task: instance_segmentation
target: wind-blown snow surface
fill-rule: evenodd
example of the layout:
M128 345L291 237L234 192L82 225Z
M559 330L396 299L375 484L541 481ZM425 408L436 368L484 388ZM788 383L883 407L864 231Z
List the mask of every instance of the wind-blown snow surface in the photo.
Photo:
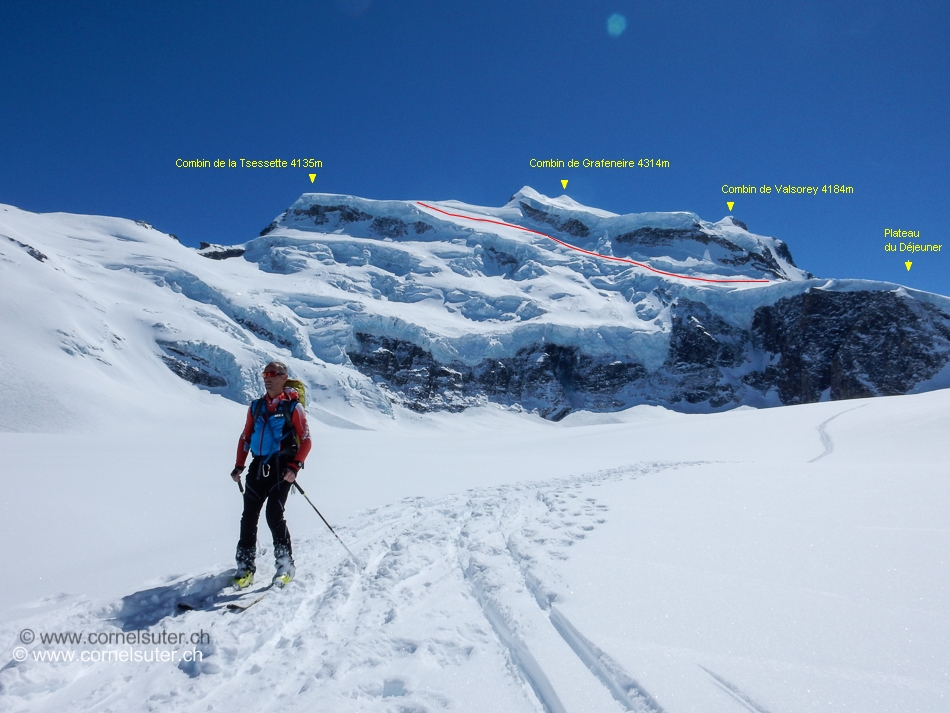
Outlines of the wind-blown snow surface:
M488 407L454 415L418 416L372 432L315 425L315 452L301 477L307 491L367 568L359 572L299 495L288 502L298 568L298 579L242 614L213 609L200 598L230 564L241 500L227 474L241 409L196 394L180 406L207 419L201 431L151 423L147 433L117 429L91 436L0 434L4 455L4 612L0 710L9 711L587 711L894 711L945 711L950 697L950 573L948 567L950 489L943 444L950 421L950 392L688 416L645 406L609 416L575 414L556 424ZM50 652L101 652L130 646L42 644L39 637L54 632L124 632L208 633L200 663L53 663L35 659ZM175 603L185 597L199 604L196 611L177 613ZM272 573L269 553L259 557L263 579ZM27 646L17 637L28 627L38 638ZM24 663L14 661L18 645L29 655Z

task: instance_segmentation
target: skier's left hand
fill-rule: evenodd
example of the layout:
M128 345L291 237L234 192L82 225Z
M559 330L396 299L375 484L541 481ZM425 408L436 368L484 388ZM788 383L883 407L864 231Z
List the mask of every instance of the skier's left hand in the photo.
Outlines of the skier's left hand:
M284 480L292 484L295 481L297 473L291 468L286 468L284 475Z

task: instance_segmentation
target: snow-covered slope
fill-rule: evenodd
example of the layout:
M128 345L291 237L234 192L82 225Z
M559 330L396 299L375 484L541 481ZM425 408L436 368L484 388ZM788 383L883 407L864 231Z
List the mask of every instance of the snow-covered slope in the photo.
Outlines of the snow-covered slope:
M779 240L751 234L732 218L710 224L689 213L615 215L523 188L501 209L451 202L378 201L325 194L306 194L263 231L264 235L239 246L207 246L196 252L145 224L122 219L58 214L36 215L7 206L0 208L0 261L5 339L0 358L13 378L0 394L0 428L11 430L89 428L89 408L108 414L160 406L134 394L142 380L163 384L172 401L192 384L244 404L257 389L256 369L276 355L311 387L316 418L367 427L404 405L415 411L456 410L492 402L558 419L575 410L613 411L643 402L694 411L904 393L943 386L950 349L950 300L888 284L812 279L794 265L787 247ZM10 406L28 397L38 372L54 410L50 416L15 414ZM101 395L117 388L130 393L125 406L117 406ZM82 380L63 382L73 363L82 364Z
M4 577L0 657L0 711L332 711L336 713L418 711L729 713L740 711L943 712L948 698L948 485L942 445L950 411L946 390L921 395L689 416L646 406L598 418L578 413L555 424L488 406L456 414L427 415L378 431L341 430L315 423L315 450L301 478L309 494L367 568L359 572L300 496L287 503L299 576L289 587L237 616L204 600L231 564L241 499L227 475L241 413L220 412L201 429L175 430L170 423L149 424L149 433L35 436L2 433ZM141 631L200 637L171 645L120 644L119 636ZM101 662L96 657L159 650L168 661ZM96 643L44 643L41 637L70 632L97 635ZM261 578L271 575L270 536L262 534ZM177 611L181 599L196 603L197 611ZM43 661L43 657L73 655L74 661ZM37 473L36 450L44 452L42 473ZM200 662L181 660L197 649Z
M755 401L780 403L937 388L945 383L947 299L890 285L805 278L772 239L753 237L733 223L698 223L688 215L618 216L525 191L501 209L306 195L263 236L242 245L189 249L147 225L121 219L26 212L0 205L0 529L5 576L0 581L0 711L331 711L343 713L500 710L521 713L870 711L939 713L950 699L948 682L950 499L943 444L950 422L950 391L695 415L647 404L621 410L648 395L687 411ZM314 448L300 482L366 568L357 568L301 496L288 501L298 579L240 615L219 608L231 595L213 598L232 565L242 501L229 473L248 398L260 392L258 368L272 356L282 356L309 385ZM703 283L659 274L650 267L691 277L768 279L765 283ZM262 521L259 564L263 581L271 576L270 538ZM647 268L579 253L540 233L592 252L644 262ZM185 637L149 644L127 638L143 632ZM439 211L496 221L477 224ZM79 633L80 642L49 638Z
M314 360L292 311L283 306L296 293L312 293L310 282L271 276L246 261L214 262L142 222L113 218L59 214L34 214L0 205L0 281L2 292L0 359L5 375L0 392L0 430L22 431L95 430L102 421L123 422L134 414L166 414L198 386L246 405L257 392L260 366L275 355L295 354L294 371L310 385L316 405L311 409L313 416L335 422L341 418L321 408L321 403L366 420L391 408L366 379L347 368ZM24 410L19 406L41 395L45 408Z
M264 231L265 235L282 228L335 233L407 243L470 239L474 229L482 234L481 251L475 251L468 260L455 260L448 265L464 276L473 271L484 274L486 261L501 254L502 268L515 280L529 279L548 268L566 263L561 257L576 258L571 252L557 251L552 238L563 239L581 250L648 263L654 268L693 278L722 279L803 279L808 275L793 265L790 253L782 241L749 233L738 220L727 218L715 224L702 221L697 215L685 212L618 215L581 205L566 196L550 199L525 186L502 208L474 206L458 202L378 201L328 194L305 194ZM497 230L505 223L538 231L530 237L518 229ZM594 266L582 266L588 273L603 265L600 260Z

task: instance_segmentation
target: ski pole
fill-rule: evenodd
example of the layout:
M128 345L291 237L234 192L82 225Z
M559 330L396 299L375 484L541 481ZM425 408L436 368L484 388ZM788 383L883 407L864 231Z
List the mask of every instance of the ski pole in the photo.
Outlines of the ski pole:
M243 496L244 492L244 488L242 483L240 479L238 479L237 484L240 492Z
M309 498L296 480L292 483L296 488L307 501L318 515L334 536L346 550L354 562L358 565L361 570L365 567L360 561L349 549L339 537L332 527Z

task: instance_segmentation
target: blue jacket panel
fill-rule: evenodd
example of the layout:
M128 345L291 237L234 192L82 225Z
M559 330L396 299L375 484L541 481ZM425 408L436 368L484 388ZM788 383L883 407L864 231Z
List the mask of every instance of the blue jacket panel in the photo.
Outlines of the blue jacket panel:
M281 404L275 412L269 414L262 398L252 402L252 414L254 414L254 427L250 445L252 454L256 456L267 457L280 452L282 447L293 444L295 435L292 419L293 410L298 401L290 401Z

